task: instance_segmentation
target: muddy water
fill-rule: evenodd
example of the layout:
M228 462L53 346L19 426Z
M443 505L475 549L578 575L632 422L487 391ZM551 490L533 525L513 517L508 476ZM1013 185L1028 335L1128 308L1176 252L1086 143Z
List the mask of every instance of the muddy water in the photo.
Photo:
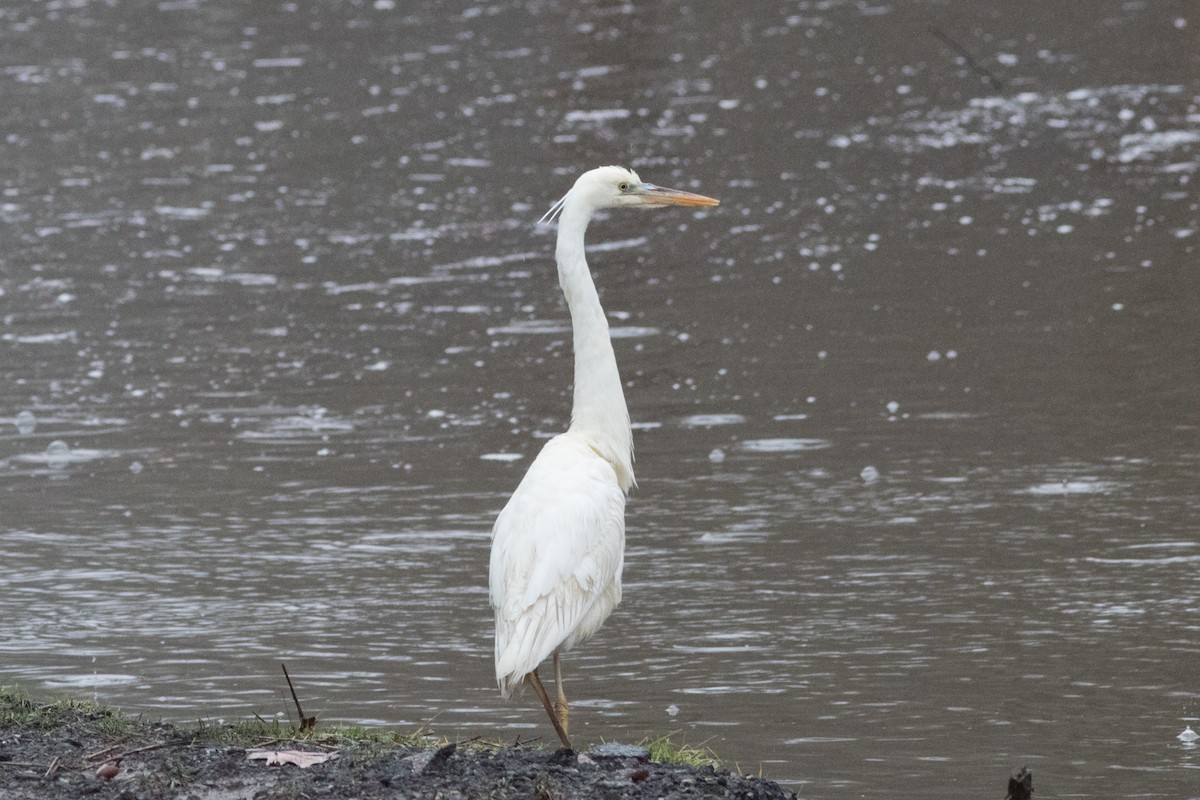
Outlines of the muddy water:
M550 734L531 702L502 703L492 685L486 566L490 523L542 442L569 421L570 340L551 258L553 232L532 224L584 167L627 162L651 180L720 196L719 210L614 215L593 225L591 260L612 322L637 437L639 486L630 501L626 600L598 637L566 662L580 740L632 739L669 730L814 797L996 796L1008 772L1027 763L1046 795L1179 797L1199 792L1200 750L1175 738L1200 718L1200 449L1196 169L1200 166L1200 19L1186 3L1091 3L1086 16L1051 3L1008 14L986 3L766 3L747 16L700 4L340 3L253 5L164 1L153 7L95 3L21 4L1 12L0 354L0 670L35 689L70 690L172 720L286 712L278 664L286 660L309 711L327 718L509 739Z

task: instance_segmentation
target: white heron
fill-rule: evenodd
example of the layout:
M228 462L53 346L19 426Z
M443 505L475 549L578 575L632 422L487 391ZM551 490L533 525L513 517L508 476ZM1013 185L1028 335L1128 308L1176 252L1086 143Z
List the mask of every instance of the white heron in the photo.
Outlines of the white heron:
M632 430L607 323L584 253L584 233L595 211L608 207L718 206L717 199L644 183L633 170L608 165L584 173L541 221L559 220L556 253L559 281L566 298L573 328L574 380L571 422L567 431L552 438L544 446L493 525L488 594L495 613L495 671L501 693L506 698L525 681L534 689L564 746L568 746L568 706L562 683L560 655L593 636L620 601L624 550L624 514L626 494L634 484ZM552 656L558 700L553 706L537 672L538 665Z

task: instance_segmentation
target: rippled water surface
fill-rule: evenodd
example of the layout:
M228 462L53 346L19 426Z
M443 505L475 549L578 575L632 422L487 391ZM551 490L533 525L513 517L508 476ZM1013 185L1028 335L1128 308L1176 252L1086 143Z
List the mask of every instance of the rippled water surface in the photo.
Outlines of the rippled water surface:
M738 10L719 4L341 2L250 4L166 0L158 3L13 3L0 10L0 234L0 673L37 691L70 690L156 717L222 719L287 712L278 663L286 661L307 708L337 720L509 739L551 735L534 702L502 702L493 686L486 578L490 524L542 442L569 422L570 337L552 261L553 232L533 223L583 168L626 162L648 180L721 197L720 209L613 214L592 226L590 259L610 317L636 431L639 485L630 502L625 601L597 638L566 660L576 738L632 740L669 731L816 798L997 797L1008 773L1028 763L1040 796L1200 796L1200 749L1175 737L1200 719L1200 288L1196 175L1200 165L1200 16L1185 2L1060 4L769 2Z

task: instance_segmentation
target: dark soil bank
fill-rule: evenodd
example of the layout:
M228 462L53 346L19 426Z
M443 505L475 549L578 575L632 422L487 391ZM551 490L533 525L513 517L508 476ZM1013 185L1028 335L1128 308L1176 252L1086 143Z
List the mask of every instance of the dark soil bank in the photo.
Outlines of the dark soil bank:
M251 747L244 735L213 728L186 729L168 724L131 720L106 710L70 704L40 705L24 701L24 706L0 708L0 796L4 800L62 800L83 798L235 800L241 798L536 798L786 798L796 797L774 783L705 767L651 763L642 749L604 745L583 754L519 747L442 746L437 749L383 741L379 738L323 740L319 737L290 741L262 737ZM269 765L265 757L274 754L286 763ZM320 761L304 767L288 761Z

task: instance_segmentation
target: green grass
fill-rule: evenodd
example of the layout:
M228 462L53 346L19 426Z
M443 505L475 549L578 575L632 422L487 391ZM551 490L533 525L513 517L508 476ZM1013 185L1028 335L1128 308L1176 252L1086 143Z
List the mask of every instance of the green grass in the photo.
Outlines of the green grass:
M34 700L21 690L5 685L0 685L0 725L10 725L49 728L84 722L94 726L104 735L116 738L130 734L139 727L139 721L122 714L119 710L101 706L93 702L69 697L60 697L45 701Z
M647 749L652 762L667 764L678 764L695 767L710 766L714 768L723 768L722 762L711 749L703 745L698 747L674 740L675 732L654 738L647 738L638 743Z
M22 725L31 724L37 720L39 707L24 693L10 686L0 685L0 724L7 725Z

